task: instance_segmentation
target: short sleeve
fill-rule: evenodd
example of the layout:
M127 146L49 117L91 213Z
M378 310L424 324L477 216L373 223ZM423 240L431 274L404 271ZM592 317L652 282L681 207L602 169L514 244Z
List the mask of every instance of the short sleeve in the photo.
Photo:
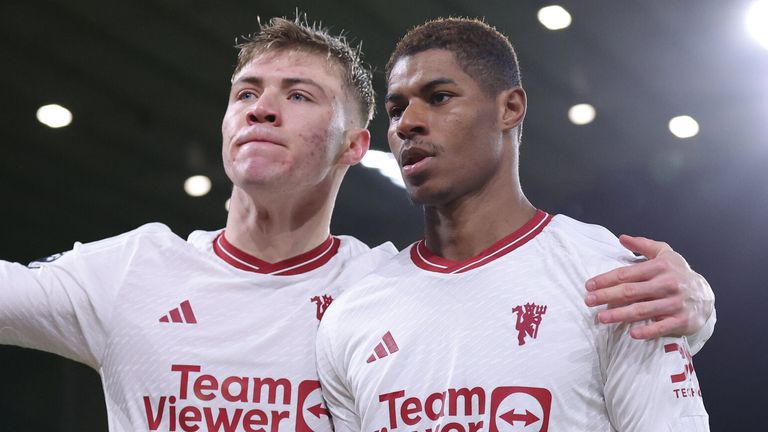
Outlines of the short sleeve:
M133 259L140 249L153 241L147 239L159 234L172 234L168 228L161 224L148 224L133 231L114 237L86 244L76 243L72 250L33 262L28 266L0 260L0 343L15 345L51 352L86 364L98 370L109 336L109 326L116 297L130 271Z
M85 279L80 271L78 248L65 253L61 257L31 264L32 268L16 263L0 262L0 343L9 344L51 352L89 365L98 368L98 353L103 344L105 338L98 336L99 318L95 312L95 306Z
M361 424L360 418L355 409L353 394L346 383L345 374L345 368L339 364L341 357L338 350L334 350L332 342L332 329L327 325L330 320L327 314L320 325L317 336L316 343L317 368L323 395L332 418L335 432L360 432Z
M691 352L694 356L697 354L712 335L714 331L716 320L716 310L713 308L712 312L702 328L694 334L687 337Z
M606 328L601 362L605 380L604 391L606 405L611 422L616 430L624 432L665 431L685 430L691 432L709 431L708 416L704 407L701 388L697 379L690 349L685 338L659 338L651 341L635 340L629 336L630 325L623 324Z

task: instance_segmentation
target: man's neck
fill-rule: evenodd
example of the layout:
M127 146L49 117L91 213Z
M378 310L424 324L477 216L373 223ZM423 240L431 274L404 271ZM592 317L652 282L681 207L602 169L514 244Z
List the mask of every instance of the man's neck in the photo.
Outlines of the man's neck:
M225 232L226 239L237 248L264 261L275 263L301 254L314 248L327 239L330 234L330 222L335 196L319 199L322 193L264 198L263 194L258 195L262 200L255 199L256 194L250 195L236 186L232 194Z
M521 227L535 215L536 209L523 194L521 188L517 185L504 193L502 197L480 194L463 197L448 205L442 206L425 206L426 245L433 254L456 261L463 261L477 255L498 241Z

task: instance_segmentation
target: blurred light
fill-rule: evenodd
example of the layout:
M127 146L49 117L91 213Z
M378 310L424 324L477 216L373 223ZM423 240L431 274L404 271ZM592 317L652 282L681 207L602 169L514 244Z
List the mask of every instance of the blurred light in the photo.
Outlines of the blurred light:
M595 118L596 112L593 106L589 104L578 104L571 107L568 112L568 117L571 122L576 125L585 125L591 123Z
M695 119L689 116L678 116L673 118L669 122L669 129L672 134L679 138L689 138L697 135L699 131L699 126Z
M537 16L540 23L550 30L560 30L569 27L572 20L569 12L559 5L552 5L541 8L538 12Z
M51 128L59 128L67 126L71 123L73 117L71 112L66 108L57 104L50 104L41 107L37 110L36 115L39 122Z
M187 194L194 197L198 197L206 195L211 189L211 182L209 178L205 176L201 175L190 176L185 182L184 185L184 189Z
M393 183L402 188L405 188L399 166L396 161L394 156L390 152L386 152L375 150L369 150L361 161L362 165L371 169L376 169L383 175L389 178Z
M768 50L768 0L760 0L752 3L747 14L747 28L755 39L764 47Z
M225 207L226 211L229 211L230 207L231 198L228 198L225 202Z

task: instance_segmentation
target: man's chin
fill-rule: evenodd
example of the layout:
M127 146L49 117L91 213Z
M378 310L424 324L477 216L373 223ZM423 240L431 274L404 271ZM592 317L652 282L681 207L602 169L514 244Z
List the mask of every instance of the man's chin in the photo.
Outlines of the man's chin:
M418 186L406 185L406 191L411 202L416 205L421 205L426 207L435 206L441 206L446 204L449 195L448 191L428 186L424 184Z
M241 181L248 182L262 183L267 182L279 181L285 178L290 169L290 164L286 162L269 160L262 158L248 158L250 159L236 163L233 170L235 174Z
M246 190L256 188L263 189L267 189L271 188L280 189L284 188L287 182L284 173L273 170L246 170L238 173L235 184Z

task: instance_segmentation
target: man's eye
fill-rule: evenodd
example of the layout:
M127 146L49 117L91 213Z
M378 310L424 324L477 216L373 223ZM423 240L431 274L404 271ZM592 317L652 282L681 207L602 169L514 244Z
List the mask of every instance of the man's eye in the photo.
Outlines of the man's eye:
M240 100L248 100L257 98L257 97L256 93L252 91L246 90L247 91L242 91L237 95L237 99Z
M397 119L401 117L403 112L403 111L402 107L394 106L389 109L388 112L390 119Z
M443 103L449 100L452 96L451 94L445 93L436 93L431 97L432 103L438 104Z
M304 94L298 93L293 93L289 95L289 100L296 101L307 101L308 99Z

